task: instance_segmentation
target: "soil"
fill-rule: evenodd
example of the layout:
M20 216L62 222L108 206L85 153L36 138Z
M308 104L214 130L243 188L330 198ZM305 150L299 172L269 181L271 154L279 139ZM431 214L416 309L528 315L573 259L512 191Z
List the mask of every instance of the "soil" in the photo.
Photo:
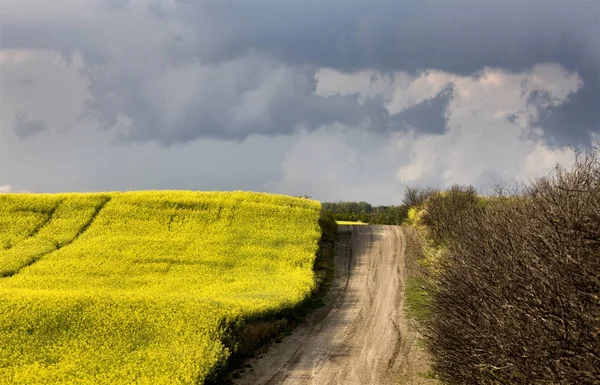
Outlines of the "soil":
M264 355L246 361L246 369L234 383L240 385L292 384L296 385L307 384L381 385L405 383L416 384L435 383L418 371L428 369L425 353L416 344L417 333L405 317L403 294L405 275L405 238L402 228L398 226L339 226L340 240L336 246L335 269L335 279L325 299L325 305L309 315L304 323L295 329L293 333L267 349Z

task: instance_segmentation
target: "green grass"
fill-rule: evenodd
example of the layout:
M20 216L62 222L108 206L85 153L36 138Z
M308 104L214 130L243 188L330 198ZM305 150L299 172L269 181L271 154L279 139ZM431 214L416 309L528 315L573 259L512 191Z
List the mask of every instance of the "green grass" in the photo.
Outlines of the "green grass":
M421 322L427 320L429 315L428 304L428 295L425 289L424 289L426 282L423 277L415 276L409 276L406 281L405 294L406 308L408 316Z
M0 240L4 246L0 253L0 268L6 277L0 279L0 334L3 344L0 354L0 384L76 383L81 384L188 384L201 383L225 364L232 352L228 349L229 325L294 307L309 296L315 285L312 268L320 234L318 222L321 205L315 201L274 195L242 192L223 193L177 192L171 191L92 194L27 195L0 195Z

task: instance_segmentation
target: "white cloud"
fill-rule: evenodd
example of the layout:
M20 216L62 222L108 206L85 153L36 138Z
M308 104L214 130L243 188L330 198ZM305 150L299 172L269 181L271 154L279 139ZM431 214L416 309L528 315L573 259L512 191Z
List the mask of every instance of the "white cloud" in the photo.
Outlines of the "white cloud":
M21 63L30 61L38 54L39 50L29 49L0 49L0 63L4 66L9 65L13 65Z
M386 203L399 202L403 195L402 187L394 178L396 165L406 161L405 153L398 152L390 138L355 128L349 128L338 125L324 127L316 132L306 132L299 136L285 156L281 164L281 179L263 185L266 191L289 194L305 194L321 200L367 200L373 203Z
M521 179L525 180L529 180L549 172L558 164L567 168L572 165L575 159L575 154L570 148L556 149L551 149L539 144L526 156L521 172Z
M461 77L446 73L445 78L452 79L455 86L454 96L448 106L447 132L440 136L423 136L415 138L411 147L428 155L415 154L408 165L401 167L400 178L410 169L415 174L415 166L420 170L422 178L441 176L440 184L447 185L454 183L468 184L475 183L488 172L498 173L516 180L523 180L545 173L558 162L568 163L572 160L567 149L550 149L545 143L542 131L535 127L538 106L528 103L528 96L535 91L545 91L555 105L565 102L570 94L578 90L582 83L577 75L566 71L558 65L539 65L524 73L508 73L495 69L486 69L476 76ZM520 118L512 121L507 118L514 114ZM427 161L422 160L422 156L428 156Z
M381 96L389 101L387 106L391 113L399 112L413 104L433 97L451 81L454 85L454 93L447 110L447 131L441 135L424 135L414 131L392 134L378 143L379 147L366 153L366 160L360 157L364 147L361 141L350 141L354 131L350 129L333 134L322 133L306 134L287 155L282 167L282 179L272 186L279 190L298 190L298 186L309 186L322 200L340 196L346 199L362 199L366 196L379 202L398 203L405 186L414 184L446 187L455 183L472 184L479 188L488 189L497 177L509 182L524 181L549 173L558 162L567 167L574 161L574 155L569 148L552 148L547 145L542 131L535 126L536 105L529 103L529 96L536 91L543 91L555 105L565 102L569 95L581 87L581 78L556 64L542 64L521 73L512 73L490 68L472 76L461 76L440 71L426 71L411 78L405 73L397 73L392 78L372 72L346 74L329 70L320 71L318 92L348 94L358 92L365 99Z
M10 185L0 185L0 194L15 193L30 193L30 191L29 190L19 189L15 189Z

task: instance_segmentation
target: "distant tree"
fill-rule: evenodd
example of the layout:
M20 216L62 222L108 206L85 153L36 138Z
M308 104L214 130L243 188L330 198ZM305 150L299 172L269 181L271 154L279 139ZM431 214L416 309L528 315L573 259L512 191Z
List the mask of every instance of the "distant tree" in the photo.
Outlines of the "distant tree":
M405 189L405 195L403 201L403 205L407 206L408 208L422 205L427 198L431 195L437 192L439 190L432 188L423 188L411 186L407 186Z
M333 215L336 220L351 221L358 221L367 222L373 224L385 224L394 225L401 224L406 217L408 209L406 205L396 206L380 206L374 207L366 201L359 202L326 202L322 203L323 209Z

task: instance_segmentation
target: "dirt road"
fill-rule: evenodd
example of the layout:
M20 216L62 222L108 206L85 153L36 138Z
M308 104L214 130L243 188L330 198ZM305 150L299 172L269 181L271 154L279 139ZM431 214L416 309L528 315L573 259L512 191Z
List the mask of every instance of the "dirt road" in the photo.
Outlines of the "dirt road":
M336 268L336 277L326 298L326 305L310 315L305 323L299 327L279 344L274 344L263 356L249 361L250 368L234 383L240 385L292 384L296 385L309 384L379 385L398 384L401 377L405 377L409 365L408 357L415 337L404 318L402 290L404 283L405 266L404 253L405 243L402 228L395 226L340 226L341 240L338 244L335 264Z

